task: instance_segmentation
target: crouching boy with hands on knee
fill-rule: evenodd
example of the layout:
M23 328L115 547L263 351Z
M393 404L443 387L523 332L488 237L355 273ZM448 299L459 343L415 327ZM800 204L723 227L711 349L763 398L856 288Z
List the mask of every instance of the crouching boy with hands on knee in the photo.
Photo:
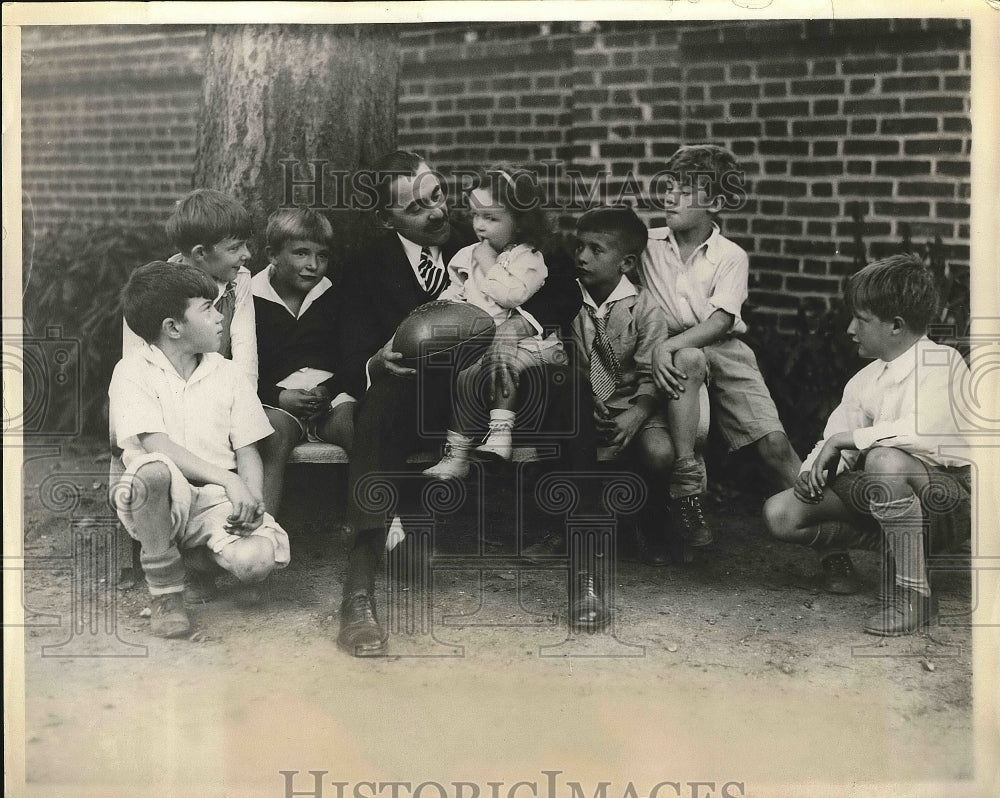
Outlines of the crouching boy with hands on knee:
M865 632L885 636L908 635L933 622L935 614L925 555L960 549L970 534L971 468L960 454L966 444L957 423L955 403L961 392L955 386L968 385L969 370L958 350L931 342L924 334L939 301L932 273L913 255L899 255L869 264L850 279L846 296L854 317L846 332L857 342L860 355L874 360L847 383L841 404L831 414L822 437L803 465L794 487L770 498L764 508L765 520L774 537L846 556L848 548L883 550L882 608L864 625ZM814 525L827 521L847 521L832 536Z
M262 499L262 464L255 443L273 432L253 388L237 366L217 353L222 336L222 315L213 305L218 293L216 284L197 267L155 261L135 270L123 292L124 320L146 343L128 354L116 366L109 390L112 440L121 448L125 473L113 493L117 512L129 534L141 543L140 561L151 593L151 633L163 637L180 637L191 631L184 604L185 572L184 549L189 565L200 561L201 569L226 569L244 583L257 583L290 561L288 536L266 511Z

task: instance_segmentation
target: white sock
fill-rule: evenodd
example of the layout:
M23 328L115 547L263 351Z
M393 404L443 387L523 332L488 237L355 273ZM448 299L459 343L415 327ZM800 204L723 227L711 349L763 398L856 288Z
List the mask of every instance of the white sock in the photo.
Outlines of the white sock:
M512 427L513 425L517 414L513 411L502 409L491 409L490 414L490 420L491 426L495 422L509 423Z
M468 451L473 443L473 439L455 431L449 429L447 432L447 442L451 449L452 456L461 460L467 459L468 455Z

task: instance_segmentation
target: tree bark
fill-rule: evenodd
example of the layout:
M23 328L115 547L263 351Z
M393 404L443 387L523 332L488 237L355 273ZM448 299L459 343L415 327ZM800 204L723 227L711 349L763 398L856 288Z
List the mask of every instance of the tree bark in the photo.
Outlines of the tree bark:
M355 170L395 147L398 62L397 36L392 25L309 26L297 25L222 25L209 28L203 97L192 186L219 189L239 199L251 213L254 222L252 271L264 265L264 233L268 215L282 205L309 205L325 212L335 228L334 259L339 260L358 234L359 213L347 209L342 183L329 174L336 170ZM288 192L288 176L302 182L315 178L314 169L324 171L321 193L311 186L299 186Z

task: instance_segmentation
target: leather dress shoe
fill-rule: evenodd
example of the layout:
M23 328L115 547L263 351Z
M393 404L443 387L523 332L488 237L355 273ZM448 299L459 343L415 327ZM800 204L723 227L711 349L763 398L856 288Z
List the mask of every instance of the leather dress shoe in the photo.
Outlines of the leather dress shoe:
M373 596L365 592L358 592L343 600L340 611L340 628L337 640L338 646L348 653L358 657L377 656L384 652L386 645L386 637L378 622L375 612L375 604Z
M583 571L576 575L573 585L573 590L570 596L571 601L569 616L569 624L572 629L577 631L596 632L603 628L607 622L609 614L605 601L601 593L601 586L594 574L588 571Z

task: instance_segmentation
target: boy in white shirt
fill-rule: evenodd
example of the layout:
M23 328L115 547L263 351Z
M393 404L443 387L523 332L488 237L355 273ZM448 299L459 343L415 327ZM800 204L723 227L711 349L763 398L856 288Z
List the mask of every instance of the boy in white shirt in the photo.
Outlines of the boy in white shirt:
M119 517L130 535L141 543L140 561L151 593L151 633L165 638L188 634L191 624L184 606L185 566L180 549L190 550L189 563L199 558L205 569L221 567L245 583L257 583L290 561L288 536L265 510L262 500L262 465L255 443L273 432L253 387L237 366L217 353L222 337L222 314L215 308L216 284L196 266L156 261L136 269L123 291L124 319L145 342L118 362L109 387L111 439L121 448L125 474L111 492Z
M955 349L933 343L924 334L939 302L933 276L915 255L899 255L871 263L851 278L846 295L854 316L847 332L858 344L860 355L875 359L848 382L841 403L831 415L822 438L804 463L794 487L767 500L764 517L771 533L780 539L829 550L855 548L884 549L882 609L865 624L865 632L885 636L908 635L933 622L935 611L926 566L926 554L956 549L970 536L971 468L957 453L966 445L956 419L957 388L970 378L967 365ZM814 526L827 521L846 521L833 536L816 531Z
M258 362L253 301L251 291L251 274L246 265L250 258L247 242L251 232L251 216L238 201L225 193L210 189L197 189L180 199L166 224L166 233L178 252L169 259L168 263L181 263L196 266L216 282L215 306L223 316L223 334L218 351L224 358L233 360L255 387L258 374ZM126 318L123 328L123 356L142 347L145 342L130 326Z
M711 144L681 146L667 162L663 200L667 227L651 229L639 270L639 280L666 315L669 337L653 352L652 369L655 383L673 402L673 412L685 420L677 425L683 436L674 436L678 451L693 453L678 459L674 466L674 479L696 486L705 482L705 464L692 448L700 416L699 388L704 383L708 388L713 422L732 452L753 445L774 484L790 488L801 463L790 443L751 349L738 337L748 330L739 313L748 295L749 260L746 251L722 235L715 217L741 200L743 175L730 151ZM703 546L712 542L712 534L705 523L696 494L678 502L680 524Z

